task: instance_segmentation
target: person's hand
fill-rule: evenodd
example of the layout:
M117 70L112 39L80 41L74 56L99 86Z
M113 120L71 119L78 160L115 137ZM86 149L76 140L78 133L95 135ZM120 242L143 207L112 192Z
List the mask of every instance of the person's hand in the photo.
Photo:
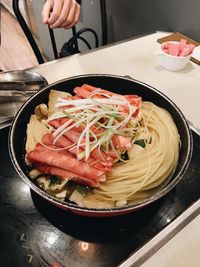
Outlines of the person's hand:
M45 4L44 5L42 13L43 22L44 24L48 24L51 28L65 28L67 29L72 27L78 22L80 14L80 5L74 0L47 0Z

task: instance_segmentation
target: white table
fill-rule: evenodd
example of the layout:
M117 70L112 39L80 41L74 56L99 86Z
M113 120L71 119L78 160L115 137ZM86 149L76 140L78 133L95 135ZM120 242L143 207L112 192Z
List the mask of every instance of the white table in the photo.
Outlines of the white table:
M170 33L158 32L137 39L125 41L114 45L100 48L84 54L79 54L46 63L39 66L33 69L41 74L51 83L64 78L82 74L97 73L106 74L129 75L135 79L142 81L156 88L164 93L175 102L182 111L186 117L197 130L200 134L200 118L199 114L200 110L199 104L200 100L200 66L194 63L190 62L184 70L177 72L171 72L162 68L157 65L157 61L153 53L158 50L159 46L157 39L167 35Z
M158 66L153 52L158 51L159 45L156 40L169 34L169 33L158 32L153 34L136 39L123 42L114 45L101 48L88 53L73 56L45 63L33 69L41 74L51 83L64 78L76 75L94 73L124 75L128 75L136 79L151 85L165 94L175 102L182 111L193 127L200 136L200 66L190 62L183 71L175 72L168 71ZM188 235L193 235L192 243L178 236L173 239L164 246L162 250L153 256L143 265L150 267L155 266L155 262L161 262L161 258L165 264L166 258L171 256L162 252L167 248L179 258L184 254L186 256L189 263L194 259L194 255L185 253L184 248L198 242L199 235L193 233L197 233L196 228L198 224L195 219L186 230ZM159 239L164 240L164 234L169 234L171 230L167 228L162 234L155 237L150 243L143 247L138 251L121 266L126 267L132 265L138 267L137 260L139 261L147 252L151 250ZM200 200L195 203L196 210L199 214ZM192 213L193 212L190 207L185 213ZM171 228L176 226L176 220L175 223L171 224ZM179 249L179 255L177 252L177 247L183 249ZM198 253L194 254L198 263L197 257ZM183 219L178 217L178 221ZM187 216L183 213L182 217ZM199 266L198 264L194 267ZM199 242L198 247L199 250Z

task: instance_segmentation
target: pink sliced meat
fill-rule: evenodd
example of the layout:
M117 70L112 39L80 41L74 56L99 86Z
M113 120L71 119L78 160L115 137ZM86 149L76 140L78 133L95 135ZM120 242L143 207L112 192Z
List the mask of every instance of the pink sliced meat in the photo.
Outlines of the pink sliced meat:
M161 43L161 48L164 50L168 51L169 45L169 43L163 43L162 45Z
M112 167L113 163L113 158L112 158L104 152L101 150L99 154L99 152L97 148L95 149L91 152L91 156L95 159L98 160L102 160L100 161L102 165L107 167L110 168Z
M74 129L71 129L65 133L64 136L68 138L71 142L77 144L78 141L80 136L80 133L78 132ZM64 124L64 120L60 119L56 119L49 122L50 127L51 126L55 129L59 128L60 126Z
M121 97L122 95L115 93L112 92L107 90L95 87L87 84L83 84L81 88L82 88L83 92L85 90L89 92L90 92L90 96L93 92L94 94L94 91L99 89L100 92L106 94L110 96L119 96ZM124 97L128 100L130 104L137 107L141 107L142 100L140 96L136 95L125 95L122 97ZM97 97L96 95L93 97Z
M163 49L164 52L168 54L168 49Z
M179 43L179 56L185 47L186 47L187 41L186 39L181 39Z
M96 91L97 93L99 89L99 92L103 93L109 96L118 95L118 94L112 92L104 89L95 87L87 84L83 84L82 87L84 89L89 92L90 92L90 95L94 93ZM93 96L96 97L97 97L97 95Z
M99 181L100 179L102 180L106 179L104 172L96 169L85 162L77 160L76 158L72 158L64 153L59 152L57 151L53 151L46 148L41 145L39 147L39 144L36 148L27 155L28 160L33 163L37 162L40 163L45 164L63 169L67 170L68 171L72 171L78 175L91 179Z
M87 91L92 92L93 92L99 88L96 87L88 84L84 84L81 86L87 90Z
M69 148L66 150L72 154L72 155L77 156L77 148L72 146L74 143L66 137L65 136L61 136L56 142L55 145L59 147L60 148ZM112 168L104 166L91 157L90 156L86 162L95 168L99 170L101 170L105 172L109 172L113 169ZM53 145L54 138L52 133L48 133L44 135L42 139L42 143L45 145ZM80 147L79 151L81 152L83 151Z
M122 96L104 89L99 89L93 86L85 84L83 84L82 87L76 87L74 90L74 91L78 97L87 98L93 97L95 98L106 98L105 96L101 95L101 93L110 96ZM133 115L135 117L138 115L139 109L141 106L142 101L141 97L140 97L136 95L124 95L124 97L132 106L137 107L137 108ZM125 106L120 106L120 109L118 109L122 112L128 113L129 111L129 109L127 105L123 105ZM95 91L100 93L93 96L91 95L95 92Z
M142 104L142 98L140 96L136 95L125 95L124 97L128 100L131 105L136 107L140 108Z
M88 91L87 89L82 86L83 87L79 87L74 89L74 93L76 93L76 97L77 96L81 98L91 98L93 93L93 92ZM92 97L97 98L105 98L105 96L103 96L100 94L96 94Z
M47 150L52 151L54 151L60 154L63 154L70 158L75 158L75 156L71 153L64 149L62 149L59 147L51 144L45 145L46 146L39 144L41 143L37 143L37 145L36 145L34 150L37 151L42 151L46 152Z
M72 119L69 118L60 118L55 120L59 122L59 126L60 126L69 121L70 120ZM73 129L80 133L82 133L82 131L86 128L82 125L78 125L80 126L74 126L74 128ZM94 126L93 125L89 128L95 133L99 133L103 131L102 129L98 129ZM76 122L72 122L67 126L70 126L74 124ZM48 123L51 125L51 122ZM52 124L53 126L53 123Z
M164 44L161 45L162 50L165 52L170 55L177 56L189 56L192 52L195 46L196 45L191 44L187 44L187 40L183 38L183 39L179 40L181 41L176 43L174 42L168 42Z
M92 187L97 187L99 186L99 182L95 180L89 179L87 177L83 177L79 176L75 173L67 171L63 169L45 164L35 163L34 166L37 170L43 173L53 175L58 176L63 179L66 179L75 181L80 184Z
M91 97L91 96L95 91L95 89L97 93L98 92L105 94L109 96L114 96L114 95L122 97L121 96L121 95L112 92L107 90L95 87L87 84L83 84L82 87L76 87L74 90L74 94L75 92L78 97L87 98ZM136 95L124 95L124 97L128 100L130 104L137 107L141 107L141 103L142 101L141 97L140 97ZM95 97L93 98L101 98L101 97L105 98L106 97L99 95L101 94L97 94L93 96Z
M116 149L121 149L130 150L131 148L131 138L127 137L119 136L120 135L116 135L112 137L112 140L114 145Z
M106 167L111 168L113 163L113 158L112 158L104 152L101 149L101 155L99 152L97 148L90 152L91 157L98 161L101 164ZM71 129L65 133L64 132L64 136L71 140L73 144L74 143L77 144L80 137L80 133L74 130L75 129ZM55 121L51 121L51 126L55 127L56 129L56 126L59 127L57 122L54 120ZM72 151L71 149L70 151Z
M89 98L91 94L89 94L91 93L81 87L75 87L75 89L73 90L77 97L82 98Z
M180 54L180 56L188 56L192 53L194 48L195 48L195 45L191 44L190 44L185 47L183 49Z
M169 45L168 52L169 54L174 56L178 56L179 52L179 44L177 43L178 44L170 43Z
M67 138L63 136L62 136L55 142L54 146L55 145L59 147L68 149L72 147L74 143ZM42 138L42 143L46 145L53 145L53 142L55 138L54 138L52 133L49 133L45 134Z
M94 149L91 153L91 157L97 160L104 166L111 167L113 163L113 159L111 157L101 150L101 155L98 150L99 149ZM80 137L80 133L74 130L75 129L71 129L65 133L64 132L64 136L71 140L73 143L77 144ZM49 123L53 128L57 129L61 124L59 119L56 119L49 122ZM101 159L103 158L104 160Z

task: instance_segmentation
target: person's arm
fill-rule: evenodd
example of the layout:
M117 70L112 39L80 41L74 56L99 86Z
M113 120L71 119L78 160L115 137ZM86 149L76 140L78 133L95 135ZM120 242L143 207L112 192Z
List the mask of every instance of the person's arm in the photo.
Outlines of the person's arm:
M43 22L44 24L48 24L51 28L65 28L67 29L72 27L78 22L80 14L80 7L79 3L75 0L47 0L45 4L44 5L42 13Z

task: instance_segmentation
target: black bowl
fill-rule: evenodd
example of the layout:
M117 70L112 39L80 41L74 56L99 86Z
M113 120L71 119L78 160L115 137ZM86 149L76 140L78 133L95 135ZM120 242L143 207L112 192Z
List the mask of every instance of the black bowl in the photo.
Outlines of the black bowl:
M167 97L157 90L148 85L128 77L124 77L111 75L83 75L69 78L57 82L46 87L30 98L21 108L16 115L11 126L9 136L9 151L14 166L18 173L30 188L53 204L65 209L87 216L112 216L124 214L134 211L147 205L155 201L163 196L171 190L182 178L189 164L191 158L193 145L191 132L184 116L177 106ZM75 86L80 86L85 83L107 89L114 92L122 94L136 94L142 97L143 101L150 101L157 105L166 109L171 115L178 129L180 136L182 145L179 155L178 165L172 178L158 187L152 196L129 206L121 207L117 207L109 209L92 209L79 207L73 203L61 201L38 188L27 176L28 170L24 159L25 151L26 129L31 114L33 114L36 106L42 103L47 103L50 90L53 89L70 92L71 94Z

